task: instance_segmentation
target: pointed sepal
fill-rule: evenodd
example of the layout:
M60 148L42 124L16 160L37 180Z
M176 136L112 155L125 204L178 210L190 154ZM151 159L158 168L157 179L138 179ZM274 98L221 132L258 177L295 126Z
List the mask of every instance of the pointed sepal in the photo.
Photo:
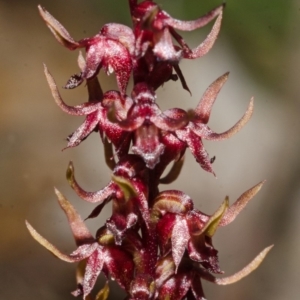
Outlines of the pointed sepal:
M42 18L59 43L71 50L77 49L80 45L79 43L74 40L68 32L59 21L56 20L46 9L39 5L38 8L40 14Z

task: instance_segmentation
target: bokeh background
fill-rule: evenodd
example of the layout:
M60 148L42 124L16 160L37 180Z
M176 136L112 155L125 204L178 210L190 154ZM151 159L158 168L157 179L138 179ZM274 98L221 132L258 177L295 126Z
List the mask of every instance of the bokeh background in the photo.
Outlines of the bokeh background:
M204 142L211 156L216 156L214 167L218 179L200 169L188 151L181 177L170 187L183 190L193 198L197 206L206 213L213 213L227 194L233 201L247 189L264 179L268 179L260 193L254 198L234 223L217 231L214 244L219 251L221 266L228 276L239 270L251 260L265 247L271 244L276 245L258 270L238 283L223 288L204 282L207 299L222 300L299 299L300 255L300 187L299 183L300 161L299 117L300 107L300 0L250 0L238 1L228 0L220 36L211 52L198 61L183 61L181 67L192 93L191 97L178 83L170 82L159 90L158 102L163 109L171 107L194 108L208 84L229 70L231 74L216 103L210 121L211 128L221 132L232 126L243 114L251 96L255 96L255 112L252 119L243 130L231 139L223 142ZM39 232L65 252L71 252L75 247L65 217L58 207L52 186L59 188L76 207L83 217L87 216L93 206L80 200L66 183L65 171L70 159L74 162L78 181L88 190L98 190L108 182L111 173L104 163L101 141L96 133L76 148L61 152L66 143L65 138L81 124L82 118L65 115L54 103L44 77L42 63L46 63L59 85L63 86L70 75L77 72L77 52L70 52L58 44L38 15L37 5L41 4L63 24L75 39L94 35L106 22L118 22L130 25L129 13L126 0L39 0L0 0L0 125L0 173L0 299L23 299L60 300L73 299L69 292L75 289L75 266L57 260L33 240L25 228L24 220L28 219ZM220 3L214 0L162 0L158 3L173 16L180 19L195 19ZM87 101L86 88L82 86L73 91L61 91L66 103L75 104ZM191 47L198 45L210 30L210 25L193 33L183 34ZM86 221L92 231L96 230L110 214L109 204L98 220ZM108 78L101 73L99 77L104 90L116 88L114 75ZM110 299L118 299L119 289L113 284ZM103 283L103 278L99 279L99 289Z

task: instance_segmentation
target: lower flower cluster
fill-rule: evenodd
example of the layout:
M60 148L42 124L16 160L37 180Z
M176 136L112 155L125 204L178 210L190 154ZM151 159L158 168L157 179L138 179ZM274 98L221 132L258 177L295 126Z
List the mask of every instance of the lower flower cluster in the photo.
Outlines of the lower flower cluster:
M86 116L83 124L67 137L67 148L78 146L93 132L98 132L104 145L106 162L112 171L111 179L105 187L95 192L85 191L76 180L73 163L68 164L67 179L71 187L80 198L88 202L98 204L86 219L98 217L105 205L111 202L112 214L93 236L72 204L55 188L59 204L67 216L77 247L75 251L67 256L42 236L26 221L26 225L32 237L61 260L77 264L77 287L72 294L87 300L106 300L109 293L109 280L114 280L126 291L126 300L158 300L205 299L201 283L202 279L221 285L231 284L246 276L258 267L272 246L265 248L256 258L240 271L229 277L214 277L223 273L219 265L218 252L213 245L212 238L219 227L229 225L262 187L263 181L247 190L230 206L228 196L212 216L195 209L192 198L180 190L160 190L158 185L173 182L179 175L183 165L185 152L188 148L203 170L214 174L212 166L214 158L210 158L203 145L202 139L217 141L229 138L240 130L249 120L253 111L253 98L241 119L230 129L222 133L216 133L207 125L215 99L228 78L228 72L214 81L206 90L195 109L187 111L176 107L162 112L157 102L156 90L166 82L179 80L183 88L190 91L179 67L180 59L193 59L205 55L211 48L219 33L224 5L219 6L197 20L191 21L181 21L173 18L152 1L128 0L134 29L121 24L108 23L93 37L75 41L68 32L49 12L39 5L39 12L56 39L70 50L85 48L86 57L79 53L78 64L81 72L70 77L65 88L74 88L86 81L88 101L76 106L70 106L63 101L53 77L45 65L44 70L52 95L57 105L66 113L77 116ZM176 30L189 31L202 27L216 18L215 23L206 39L196 49L190 49ZM96 76L102 68L108 74L115 72L118 90L103 91ZM107 282L94 298L93 291L100 272L104 274ZM130 95L126 93L128 81L132 74L133 88ZM168 174L163 177L164 172L171 162L173 165Z
M148 176L145 176L145 164L139 156L130 154L122 159L115 167L111 181L102 190L95 192L87 192L80 187L75 178L73 164L68 165L67 177L71 186L82 199L94 203L99 203L87 218L93 218L97 217L106 203L112 201L112 215L98 231L94 237L89 231L80 216L69 202L59 191L55 190L59 203L67 217L78 248L69 255L65 255L43 237L27 222L27 227L34 238L56 256L67 262L80 262L77 282L78 286L73 295L83 295L84 299L91 293L99 274L103 272L107 279L113 279L130 294L128 299L184 299L204 299L204 295L201 285L201 278L221 285L233 283L244 277L257 268L271 247L264 249L252 262L239 272L229 277L221 278L215 278L212 274L224 274L220 269L217 255L218 251L213 247L212 238L218 227L227 225L232 222L253 196L261 189L263 181L244 193L230 207L228 197L213 215L209 216L194 208L193 200L183 192L176 190L168 190L158 193L150 208L148 200ZM108 284L99 293L107 295Z

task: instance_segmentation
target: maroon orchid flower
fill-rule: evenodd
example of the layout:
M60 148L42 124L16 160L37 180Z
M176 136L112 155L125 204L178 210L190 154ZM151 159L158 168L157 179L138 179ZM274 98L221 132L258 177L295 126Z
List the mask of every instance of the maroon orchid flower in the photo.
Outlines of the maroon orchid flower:
M93 95L93 100L76 106L69 106L62 100L56 84L52 76L49 72L46 66L44 66L44 71L55 102L63 111L71 115L80 116L86 115L84 123L73 133L68 138L68 144L66 148L77 146L90 134L94 131L100 131L101 137L106 136L111 143L115 146L117 155L120 157L128 152L130 140L130 134L122 129L118 124L110 122L108 119L107 114L112 102L114 102L116 107L121 106L123 110L119 109L119 116L121 112L126 115L127 110L130 108L125 106L130 104L131 99L126 98L125 102L121 100L123 99L118 91L110 91L102 95L102 93L92 86L89 90L89 96ZM87 80L88 87L93 83Z
M129 110L125 120L119 121L115 120L121 128L126 131L130 131L134 132L132 151L143 158L148 168L153 169L159 161L160 157L163 153L165 148L161 141L161 131L174 131L186 125L188 120L187 115L182 109L171 109L162 113L155 101L157 97L151 87L144 83L135 84L132 94L132 105ZM170 118L169 115L176 116L176 118L174 117Z
M251 118L253 111L253 100L252 98L247 109L243 117L230 129L222 133L217 133L211 130L207 124L211 113L212 107L217 96L228 77L228 73L226 73L213 82L205 92L195 110L188 110L189 120L186 125L174 131L170 129L166 131L162 131L160 140L164 147L164 151L160 157L160 161L155 168L155 177L158 177L157 182L166 184L175 180L178 176L182 167L184 154L187 147L189 148L199 164L205 170L214 174L211 160L202 143L202 138L209 140L218 141L230 138L242 128ZM186 113L180 109L171 109L164 112L164 115L175 123L182 119L186 118ZM168 175L164 178L160 178L166 167L171 161L175 161L173 167Z
M232 283L233 278L238 280L247 275L259 266L262 259L272 247L268 247L261 252L251 263L239 272L229 277L221 279L215 279L211 273L223 274L220 269L217 255L218 251L212 246L212 237L215 233L218 227L230 224L237 216L246 205L256 194L262 187L263 181L241 195L231 207L228 207L228 199L227 197L221 207L211 217L193 208L193 200L182 192L173 190L161 192L155 199L152 211L152 219L157 225L157 230L162 258L157 269L157 287L160 293L174 295L183 293L181 297L174 297L169 299L182 299L191 287L192 294L196 294L200 297L204 297L202 289L196 293L193 287L193 282L202 278L220 284Z
M106 277L110 276L116 280L120 286L125 289L129 289L130 283L133 277L134 267L131 255L122 248L111 243L109 245L107 242L109 236L109 232L106 232L105 239L103 236L97 239L93 238L83 221L71 204L67 200L58 190L55 190L60 205L67 217L75 240L78 247L76 250L69 255L64 254L44 238L27 222L26 223L28 229L32 236L44 247L60 259L70 263L83 261L86 260L86 265L82 282L79 282L77 290L73 292L73 295L77 296L82 294L84 299L89 295L95 284L98 276L102 271Z
M210 85L208 89L205 92L196 108L189 111L190 117L190 122L183 128L176 130L176 135L181 141L185 142L200 165L203 169L214 174L208 154L204 148L202 141L202 138L209 140L218 141L230 138L240 130L251 118L253 111L253 99L251 99L250 103L243 117L230 129L220 134L213 131L207 126L214 102L221 89L228 77L228 73L225 73Z
M69 89L75 88L86 79L94 78L102 67L108 75L109 75L115 72L119 89L123 95L125 93L126 89L132 69L132 56L134 49L135 38L131 29L124 25L113 23L107 24L101 29L99 33L93 37L83 39L77 42L72 38L68 32L50 13L40 6L38 6L40 14L55 37L61 44L71 50L82 48L86 48L86 66L82 72L71 77L65 87Z
M154 1L143 1L138 4L135 2L131 3L131 13L134 26L134 33L136 38L135 53L136 58L138 59L134 74L135 83L142 81L146 81L156 89L168 80L175 80L179 77L184 89L189 90L178 64L181 58L195 59L203 56L211 49L219 33L221 24L222 17L223 5L219 6L208 13L204 16L194 21L183 21L172 18L169 14L159 8L159 7ZM218 17L211 31L205 40L197 47L191 50L184 40L175 30L187 31L191 31L204 26L216 17ZM176 40L179 45L174 45L172 38ZM171 74L174 68L176 75Z
M217 256L217 251L212 247L211 239L215 232L218 226L225 226L232 222L246 205L262 187L263 181L241 195L235 203L228 209L228 197L214 215L210 216L202 213L194 208L192 199L182 192L174 190L161 192L155 199L152 211L152 218L157 224L157 228L160 244L160 248L163 255L167 254L171 251L177 269L186 249L191 259L200 263L208 270L215 273L221 273L218 265Z
M155 299L167 299L174 300L181 299L202 300L206 300L202 286L201 280L203 279L218 285L226 285L234 283L240 280L256 269L271 249L272 246L266 248L249 263L248 265L238 272L231 276L221 278L217 278L200 265L188 258L185 254L179 267L177 269L171 255L164 256L158 261L156 271L156 290Z
M113 212L112 217L107 220L106 225L114 235L116 244L120 245L126 231L130 228L141 223L140 215L148 228L149 226L149 218L150 218L147 199L148 195L147 180L147 175L144 171L144 163L142 159L135 155L127 155L120 160L114 169L112 179L106 187L96 192L88 192L81 188L75 179L74 168L72 163L69 164L67 172L67 178L71 186L80 198L91 203L98 203L98 205L93 211L88 218L95 217L99 215L102 209L109 201L113 201Z
M156 57L164 61L173 61L178 62L181 57L188 58L198 58L206 54L212 47L216 39L220 29L222 15L223 5L220 6L211 11L204 16L194 21L183 21L172 18L169 14L159 8L159 7L155 2L149 1L143 1L131 9L132 18L134 23L136 39L136 46L137 56L143 56L149 47L153 47L153 51ZM211 32L203 43L196 48L192 50L189 48L180 35L176 33L174 29L185 31L191 31L203 27L211 21L218 16L217 20ZM173 45L172 36L174 37L181 47Z

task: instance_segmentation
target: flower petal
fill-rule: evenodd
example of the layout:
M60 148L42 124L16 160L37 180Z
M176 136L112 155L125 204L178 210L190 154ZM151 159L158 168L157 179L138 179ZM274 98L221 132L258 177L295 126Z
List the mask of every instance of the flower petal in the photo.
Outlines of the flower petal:
M105 265L108 270L112 280L116 280L119 285L129 291L131 281L132 281L134 273L134 263L132 257L126 252L120 248L112 246L105 249Z
M224 5L220 5L203 16L195 20L191 21L184 21L175 19L170 16L165 12L163 12L166 17L168 17L164 21L165 24L175 29L177 29L183 31L192 31L199 28L203 27L206 25L222 12Z
M64 46L71 50L77 49L81 45L73 39L65 28L47 11L41 6L39 4L38 9L40 14L43 19L46 23L46 24L57 40L60 43Z
M92 38L80 41L84 44L88 45L86 55L86 68L82 74L81 78L89 79L97 74L99 68L103 67L108 75L115 71L118 87L122 95L125 95L126 89L130 76L132 69L132 62L130 54L127 48L123 44L118 41L102 36L98 34L98 35Z
M214 235L219 225L219 224L227 210L229 205L229 200L227 196L224 201L217 211L213 214L209 220L202 229L200 234L205 233L206 236L211 237Z
M189 226L189 230L192 235L199 235L200 231L201 233L204 226L205 226L211 217L212 216L207 215L196 209L192 209L194 210L189 211L187 215L188 224Z
M224 272L220 269L218 257L218 251L214 248L212 244L212 240L209 236L205 235L192 235L190 241L189 239L188 248L188 252L190 259L194 261L199 262L204 269L210 271L208 272L219 274L223 274Z
M86 118L82 125L76 130L68 137L68 142L67 146L62 150L64 150L71 147L75 147L78 145L88 136L96 129L102 116L102 112L100 111L94 111L86 116Z
M135 224L137 220L137 216L133 214L134 213L128 215L127 217L121 214L114 212L112 216L106 221L106 226L114 236L116 246L117 245L122 245L122 242L126 232L126 230Z
M110 112L108 116L110 122L116 122L118 126L120 126L123 130L128 131L134 131L141 127L144 122L145 118L145 117L137 115L128 117L124 120L120 121L115 120L110 117L112 114L115 115L115 112Z
M183 57L188 59L192 59L199 58L203 56L209 52L213 45L216 40L220 30L222 17L222 11L221 11L211 31L206 38L199 46L194 49L190 51L183 51Z
M134 144L132 148L132 152L142 157L148 168L152 169L158 164L160 160L160 156L163 154L165 147L160 141L159 136L160 138L160 133L158 129L155 125L152 124L148 125L144 125L138 128L135 132L135 139Z
M167 131L172 131L177 130L187 125L188 121L188 117L187 113L183 110L176 108L172 109L170 109L158 115L153 116L150 118L151 122L155 124L156 126L162 130Z
M112 57L111 65L114 71L115 71L117 83L119 89L123 96L124 94L125 96L127 86L128 84L132 69L132 63L131 58L129 52L124 53L122 53L126 51L122 51L119 57L117 53L113 59ZM113 51L115 51L115 49L113 46Z
M248 265L238 272L231 276L223 278L216 278L213 282L219 285L226 285L234 283L240 280L248 275L256 269L262 262L270 250L272 249L273 245L271 245L258 254Z
M157 299L171 300L186 299L190 299L192 298L187 298L185 297L191 285L191 275L190 273L185 271L181 272L179 271L178 273L167 280L164 283L160 288L158 292L159 296Z
M67 199L55 188L55 192L57 196L59 204L64 211L67 217L74 237L77 245L80 246L80 245L88 243L94 240L93 236L91 234L85 224L82 220L80 216L75 209Z
M117 123L113 123L108 120L105 111L103 111L99 121L99 130L101 135L104 132L109 141L113 142L112 143L115 147L115 152L120 159L123 156L128 153L129 148L132 137L132 136L131 132L127 132L122 129Z
M187 246L189 239L190 239L189 230L186 219L180 215L176 215L176 221L172 231L171 241L172 245L172 254L176 268L175 274L176 272L177 274L178 267L180 263Z
M207 89L203 95L199 103L195 109L194 111L196 119L195 122L199 121L204 124L208 123L211 112L212 107L216 99L216 98L225 82L227 81L229 73L227 72L214 81Z
M137 196L138 194L133 185L131 181L120 176L112 175L112 180L120 189L123 193L123 195L126 201L130 200L132 198Z
M228 130L222 133L216 133L211 130L207 127L205 130L201 130L195 134L200 134L204 139L218 141L224 140L229 138L241 130L250 119L253 113L253 108L254 102L253 98L252 98L246 111L242 118L231 128Z
M213 174L215 176L209 157L209 156L203 145L201 138L194 133L190 128L188 128L184 130L177 130L176 133L179 139L186 142L189 148L196 160L204 170L209 172Z
M157 262L155 271L156 275L156 287L159 288L160 288L165 281L173 275L175 274L175 265L172 257L170 256L172 255L169 255L162 258Z
M154 55L159 59L157 60L168 61L177 62L180 60L182 52L181 50L177 51L175 50L172 39L171 35L168 28L167 27L163 29L163 31L154 35L155 39L154 43L155 45L153 49L153 51Z
M77 57L77 62L79 67L82 72L85 70L86 66L86 62L84 57L81 51L79 51L78 58Z
M67 255L63 253L59 250L47 240L43 237L26 221L26 226L33 238L48 250L57 257L62 260L70 263L77 262L82 260L89 256L95 249L97 245L98 244L92 243L94 244L86 244L79 246L77 250L70 254L72 255Z
M193 209L193 202L191 198L189 196L182 192L177 190L169 190L161 192L156 198L152 209L157 210L164 214L167 212L177 214L185 214L189 211Z
M121 24L115 23L109 23L107 24L106 24L102 27L101 32L102 35L107 37L108 38L113 39L118 41L128 49L131 55L135 54L134 53L135 43L135 37L133 31L130 27Z
M88 79L94 76L99 69L101 63L102 65L105 54L105 49L107 49L106 39L107 41L107 39L99 35L94 36L96 37L88 38L82 41L82 44L86 43L86 45L88 45L86 49L86 66L84 70L81 75L82 80L83 79Z
M45 64L44 65L44 72L49 86L53 97L57 105L65 112L71 115L80 116L89 114L93 112L101 107L100 103L94 104L96 103L84 103L80 105L74 106L70 106L66 104L65 103L62 99L55 82L53 77L48 70Z
M175 161L181 158L184 154L187 147L186 143L178 138L175 134L167 132L165 132L160 136L160 141L165 147L164 153L160 156L160 162L156 165L155 170L157 180L159 180L168 164L175 160Z
M89 295L93 288L99 275L102 270L104 263L104 254L101 246L99 245L98 244L98 249L88 258L86 266L85 273L82 285L83 291L83 299L85 299L87 295Z
M75 179L74 174L74 167L72 162L70 162L68 167L66 176L69 183L71 187L72 187L79 197L86 201L93 203L101 202L101 203L107 199L108 198L114 195L116 191L116 185L112 182L111 182L103 189L99 191L95 192L87 192L80 187Z
M226 212L223 216L219 224L219 226L225 226L229 224L233 221L234 221L237 216L244 208L248 203L259 191L262 187L265 181L263 181L251 188L245 192L237 199L235 203L228 208Z
M149 214L148 199L148 188L144 182L137 179L134 179L132 183L134 188L137 193L137 196L132 199L135 206L136 204L138 208L139 209L146 226L149 230L150 212Z

